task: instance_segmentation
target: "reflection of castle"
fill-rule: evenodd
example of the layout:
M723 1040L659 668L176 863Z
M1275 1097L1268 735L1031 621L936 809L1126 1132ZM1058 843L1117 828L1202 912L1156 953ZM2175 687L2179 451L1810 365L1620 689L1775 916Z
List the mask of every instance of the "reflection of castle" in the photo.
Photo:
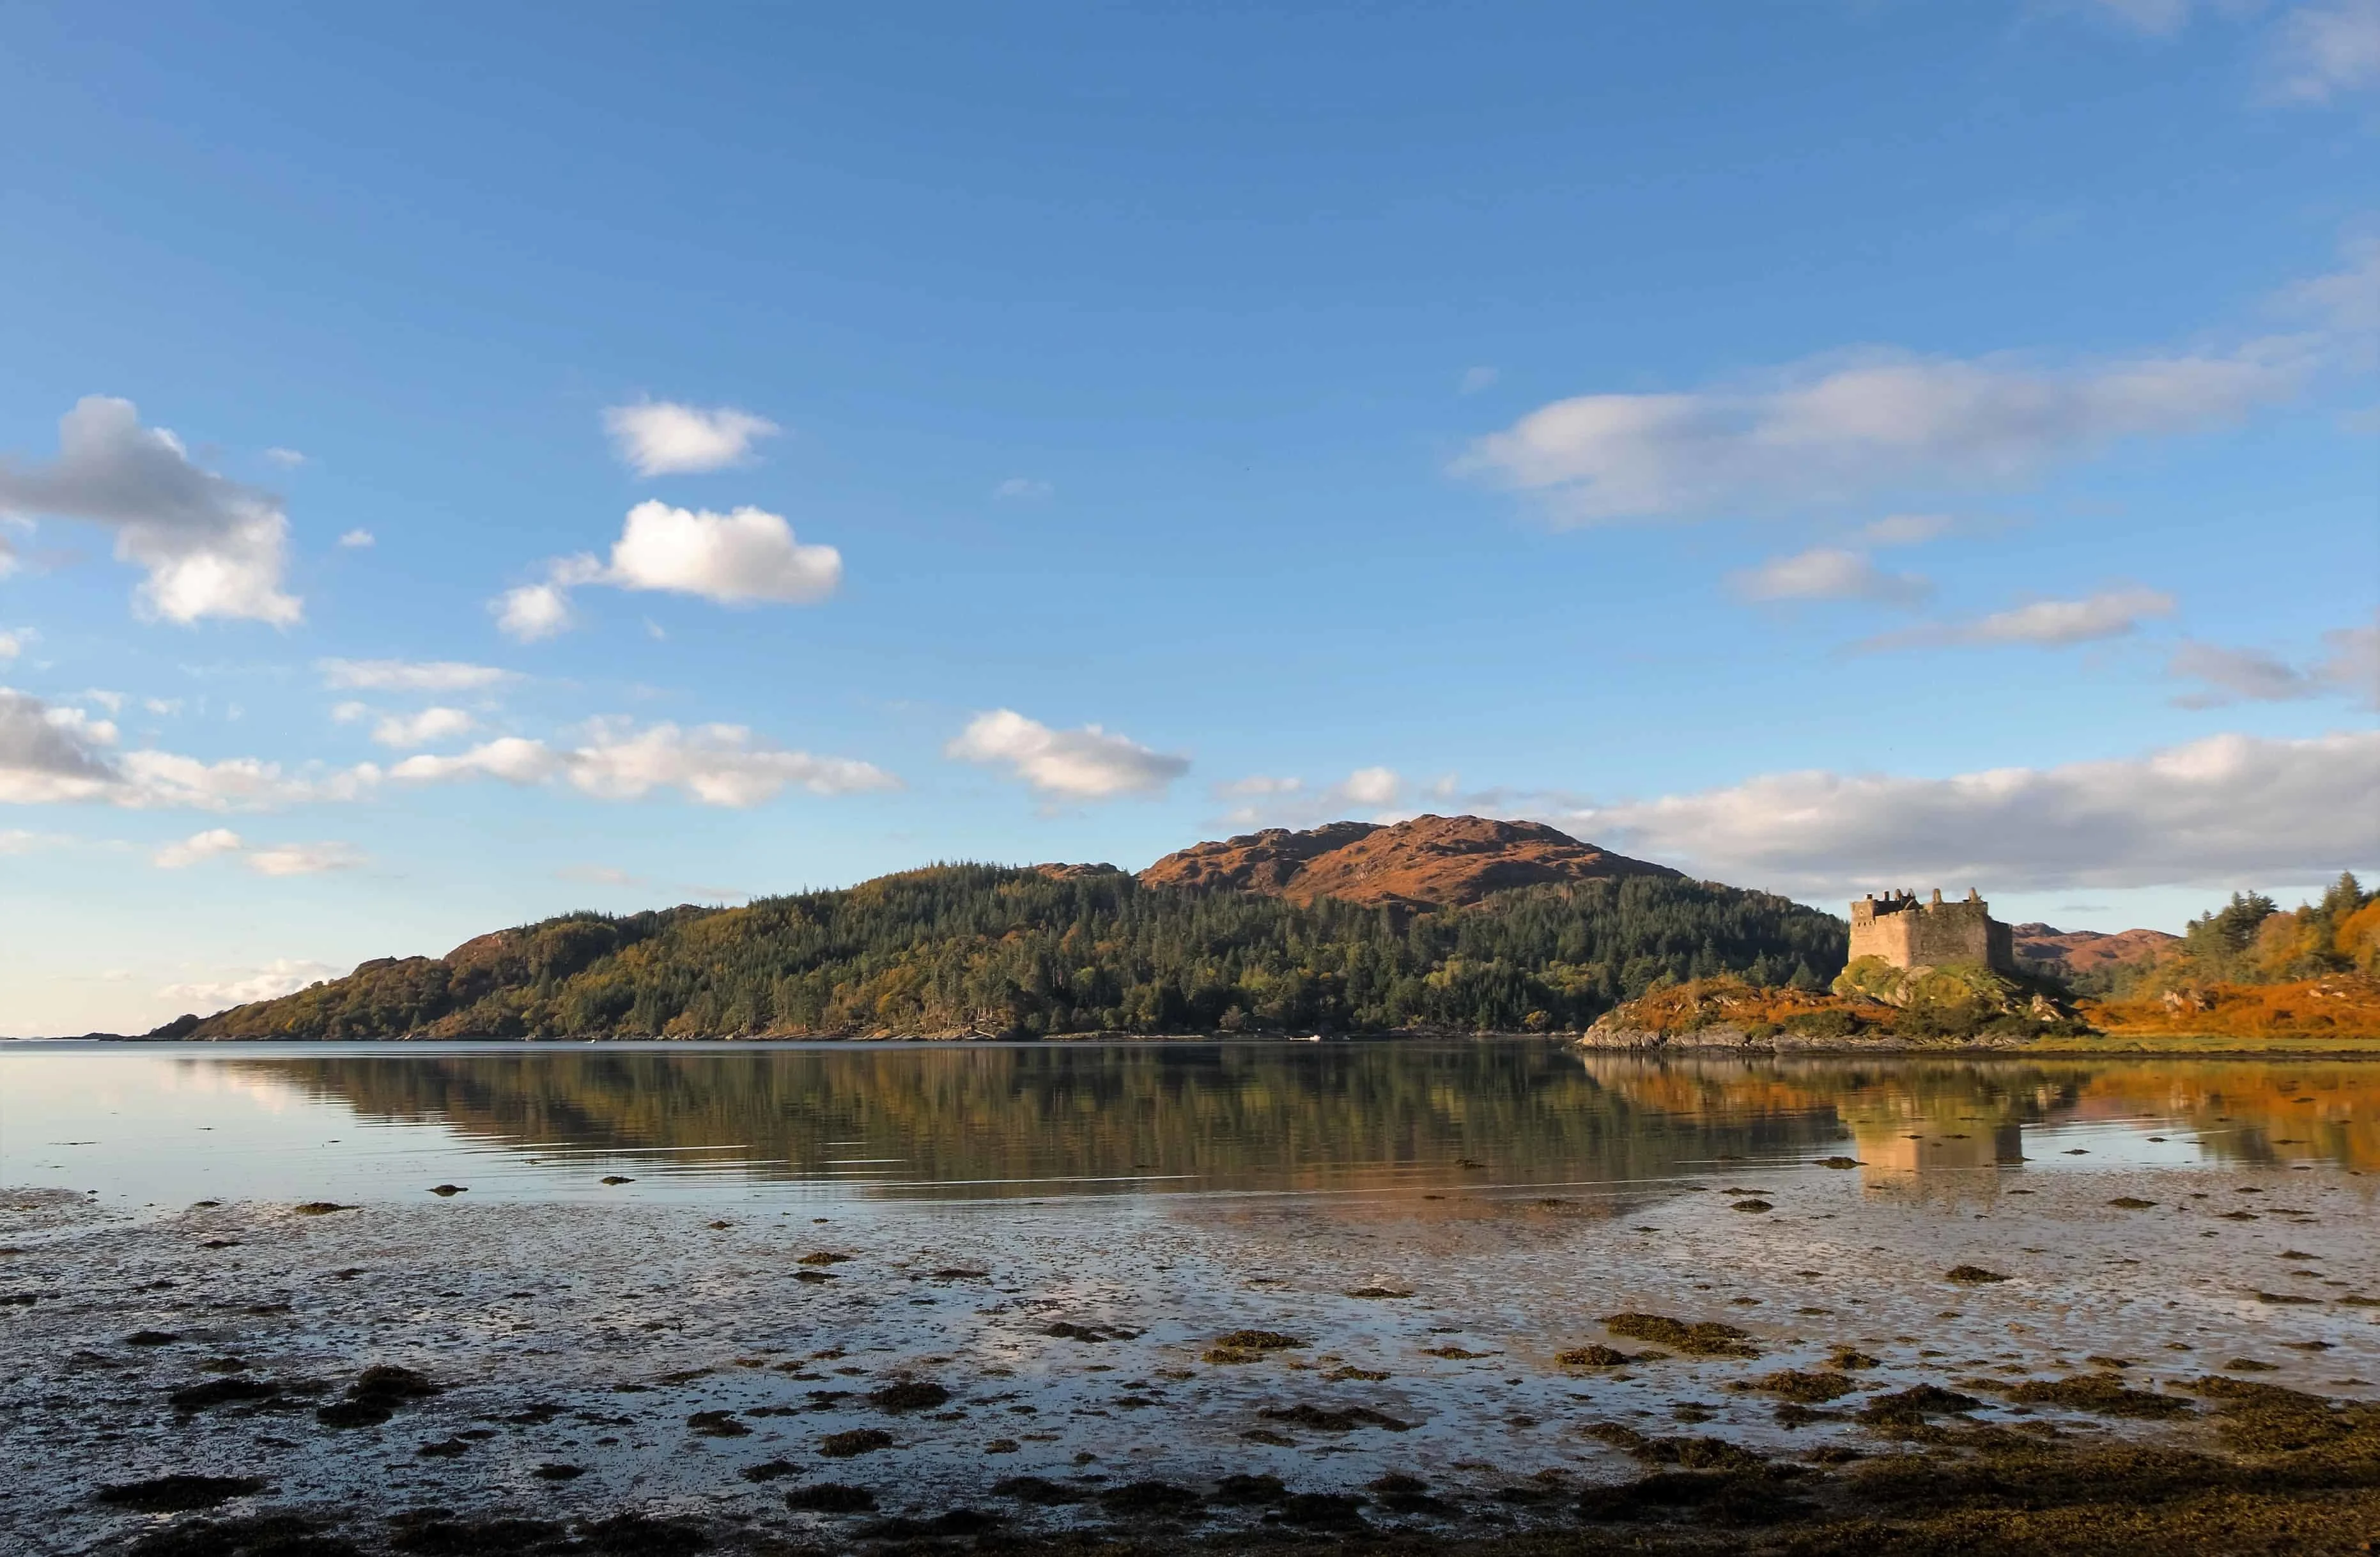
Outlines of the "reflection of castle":
M1920 1115L1888 1120L1847 1118L1862 1162L1874 1173L1899 1174L1953 1172L1990 1169L2022 1160L2021 1124L1956 1116L1957 1129L1945 1120Z
M2011 927L1988 916L1988 906L1973 888L1963 902L1945 903L1937 887L1927 904L1921 905L1912 892L1888 893L1882 900L1871 895L1851 904L1850 957L1877 956L1895 967L1935 967L1954 963L1976 964L2004 971L2015 970Z

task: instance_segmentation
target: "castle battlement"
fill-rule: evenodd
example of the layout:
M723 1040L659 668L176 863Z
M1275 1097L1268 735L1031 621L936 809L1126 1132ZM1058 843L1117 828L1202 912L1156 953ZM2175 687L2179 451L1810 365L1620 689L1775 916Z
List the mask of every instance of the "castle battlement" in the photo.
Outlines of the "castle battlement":
M1946 902L1937 887L1923 904L1912 891L1891 891L1880 898L1872 894L1851 904L1851 958L1875 955L1898 967L1972 962L2000 971L2015 971L2011 927L1990 917L1987 903L1972 888L1963 901Z

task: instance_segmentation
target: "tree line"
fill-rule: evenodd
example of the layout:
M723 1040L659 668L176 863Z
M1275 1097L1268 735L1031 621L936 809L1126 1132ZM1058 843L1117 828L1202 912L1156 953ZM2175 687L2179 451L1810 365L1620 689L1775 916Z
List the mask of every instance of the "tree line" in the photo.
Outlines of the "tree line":
M1108 1031L1136 1033L1571 1029L1658 984L1731 972L1755 983L1822 989L1845 962L1844 921L1779 896L1652 876L1517 889L1470 906L1423 913L1140 883L1122 870L1064 873L959 863L907 872L849 888L761 899L739 908L568 915L472 942L446 958L385 959L292 995L167 1025L160 1036L356 1038L385 1037L1046 1036Z

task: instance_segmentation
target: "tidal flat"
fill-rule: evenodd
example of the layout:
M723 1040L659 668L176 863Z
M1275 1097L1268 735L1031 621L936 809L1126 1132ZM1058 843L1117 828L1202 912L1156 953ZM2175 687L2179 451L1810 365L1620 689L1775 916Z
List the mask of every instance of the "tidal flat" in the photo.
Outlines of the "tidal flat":
M176 1557L339 1557L350 1553L1373 1549L1387 1551L2358 1551L2380 1527L2380 1254L2366 1155L2380 1073L2344 1064L2048 1067L2005 1061L1844 1067L1579 1057L1523 1045L1315 1056L1257 1046L1177 1060L892 1054L672 1057L661 1073L572 1055L163 1060L47 1078L6 1054L0 1234L0 1548Z

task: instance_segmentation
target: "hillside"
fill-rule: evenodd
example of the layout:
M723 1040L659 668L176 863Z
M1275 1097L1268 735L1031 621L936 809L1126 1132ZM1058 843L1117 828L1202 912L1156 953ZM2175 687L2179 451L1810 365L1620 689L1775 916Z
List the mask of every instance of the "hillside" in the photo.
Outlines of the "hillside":
M2012 926L2014 949L2020 959L2069 977L2151 965L2182 943L2182 937L2164 931L2138 928L2115 933L2086 931L2062 931L2046 923L2033 922Z
M1649 876L1682 880L1675 870L1606 852L1539 823L1427 815L1391 825L1343 821L1300 833L1278 829L1198 845L1163 858L1139 874L1143 884L1232 890L1308 903L1326 896L1362 906L1422 909L1475 905L1492 894L1526 886Z
M729 909L684 907L626 916L574 915L473 938L442 957L383 958L287 997L169 1024L158 1036L209 1038L529 1037L978 1037L1230 1031L1574 1028L1656 982L1734 973L1757 982L1820 987L1843 966L1848 931L1841 920L1780 898L1699 882L1631 860L1626 872L1487 890L1497 870L1586 869L1585 856L1615 860L1548 829L1514 828L1513 843L1463 854L1450 839L1493 839L1505 823L1413 829L1405 856L1377 846L1328 879L1384 882L1377 906L1257 888L1170 884L1156 867L1138 879L1107 868L942 866ZM1386 829L1344 824L1286 837L1342 841L1274 867L1269 882L1294 883L1305 867ZM1427 892L1468 898L1454 907L1427 903Z

